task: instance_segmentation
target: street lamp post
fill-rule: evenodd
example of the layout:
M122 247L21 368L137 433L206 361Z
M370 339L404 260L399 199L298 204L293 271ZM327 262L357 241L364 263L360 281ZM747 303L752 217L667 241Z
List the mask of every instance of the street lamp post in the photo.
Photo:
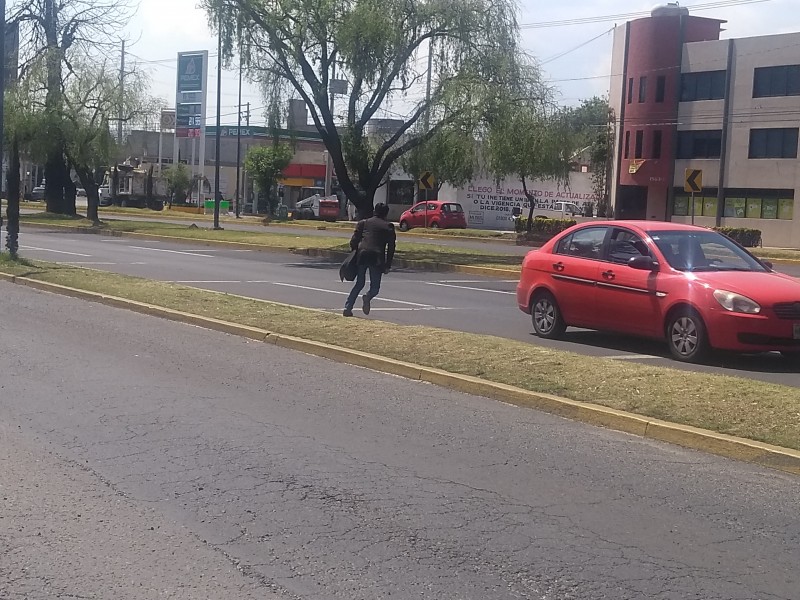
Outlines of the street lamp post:
M6 30L6 0L0 0L0 15L2 15L2 23L0 29L0 192L3 188L2 181L2 167L4 158L3 154L4 142L4 103L6 70L5 44ZM3 222L2 213L2 209L0 205L0 232L2 229Z
M222 229L219 224L220 212L220 176L221 166L220 162L221 142L221 97L222 75L222 9L220 8L219 18L218 45L217 86L216 128L215 149L216 156L215 159L215 183L214 206L214 224L213 228L216 230Z

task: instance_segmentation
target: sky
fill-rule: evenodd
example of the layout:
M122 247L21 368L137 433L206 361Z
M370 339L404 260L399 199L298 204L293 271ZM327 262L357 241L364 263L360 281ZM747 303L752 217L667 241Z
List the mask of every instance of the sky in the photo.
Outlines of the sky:
M653 0L568 0L564 1L518 0L522 27L521 41L524 48L540 61L544 77L556 90L560 103L572 106L587 98L607 93L610 79L612 28L636 17L625 16L634 13L647 13L658 3ZM206 14L197 7L197 0L140 0L138 11L127 27L128 51L127 62L149 73L152 93L174 104L177 52L208 49L211 55L209 73L208 124L214 124L216 109L216 40L209 29ZM794 32L800 32L800 12L797 8L799 0L688 0L681 2L693 15L727 20L722 38L736 38ZM223 72L221 109L223 125L235 125L238 88L238 71ZM264 124L263 101L257 87L244 83L242 103L251 102L252 125ZM577 24L554 23L555 22L618 15L616 19ZM721 5L707 10L694 10L695 6Z

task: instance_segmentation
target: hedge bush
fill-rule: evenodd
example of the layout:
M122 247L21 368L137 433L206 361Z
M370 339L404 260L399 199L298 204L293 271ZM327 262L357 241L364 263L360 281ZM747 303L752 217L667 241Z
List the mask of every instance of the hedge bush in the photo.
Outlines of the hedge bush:
M577 224L577 221L572 219L552 219L541 216L536 216L533 221L532 232L539 234L544 234L553 236ZM515 231L518 233L523 233L527 231L528 218L518 218L515 223Z
M751 248L760 246L762 242L762 232L757 229L726 227L714 227L713 230L727 236L745 247Z

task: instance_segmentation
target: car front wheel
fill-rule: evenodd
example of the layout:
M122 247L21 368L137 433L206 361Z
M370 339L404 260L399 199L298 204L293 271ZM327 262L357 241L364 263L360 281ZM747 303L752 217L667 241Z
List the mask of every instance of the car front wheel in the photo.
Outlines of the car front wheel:
M563 336L566 326L555 298L548 292L539 292L535 296L532 302L531 312L533 327L537 336L546 339L557 339Z
M409 230L409 226L407 222L405 221L401 221L399 224L399 229L404 232Z
M698 313L689 309L684 309L673 314L667 325L666 332L668 345L673 358L682 362L689 362L694 363L702 361L708 353L709 349L708 338L704 322Z

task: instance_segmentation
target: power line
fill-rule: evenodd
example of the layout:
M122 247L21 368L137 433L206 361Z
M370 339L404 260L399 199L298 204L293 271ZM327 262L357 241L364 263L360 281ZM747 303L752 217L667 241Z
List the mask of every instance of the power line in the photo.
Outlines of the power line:
M610 22L650 16L652 11L638 11L636 12L622 13L579 18L521 24L519 29L535 29ZM751 4L769 2L774 0L718 0L718 1L692 5L688 5L683 7L698 12L722 8Z
M546 59L540 62L539 65L544 65L559 59L579 49L584 47L593 42L603 37L612 32L614 28L611 28L598 35L568 50L562 52Z

